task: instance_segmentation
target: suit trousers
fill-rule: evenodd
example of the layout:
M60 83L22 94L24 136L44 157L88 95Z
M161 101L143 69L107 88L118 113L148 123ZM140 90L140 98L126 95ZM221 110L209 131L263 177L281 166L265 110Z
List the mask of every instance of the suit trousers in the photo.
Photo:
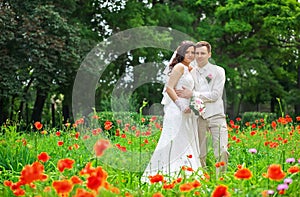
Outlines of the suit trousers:
M228 159L229 155L228 150L228 134L226 118L225 116L220 114L221 115L215 115L206 119L204 119L200 116L198 119L198 133L199 137L200 153L200 160L202 167L206 167L207 145L207 133L211 133L214 153L215 159L216 157L217 162L224 161L226 166L222 166L216 170L218 174L218 171L226 171L227 167Z

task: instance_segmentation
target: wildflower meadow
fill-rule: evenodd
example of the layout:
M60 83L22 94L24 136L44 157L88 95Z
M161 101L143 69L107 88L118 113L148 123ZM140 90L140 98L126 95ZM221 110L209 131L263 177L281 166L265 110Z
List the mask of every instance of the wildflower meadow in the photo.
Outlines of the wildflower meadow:
M152 197L173 196L210 196L215 197L240 196L260 196L264 197L279 196L300 196L300 153L299 149L300 133L300 117L291 118L287 115L272 120L258 119L252 122L244 122L242 118L228 121L230 158L227 171L219 176L215 174L216 169L224 164L214 160L211 143L209 144L208 167L204 169L194 169L184 165L178 175L171 177L166 174L158 174L149 178L149 183L141 182L141 176L158 141L162 128L162 117L157 116L127 115L120 118L104 113L95 113L89 119L80 118L72 124L66 123L57 128L52 128L41 122L35 122L30 130L22 131L18 123L8 121L1 126L0 143L0 172L1 176L0 196L28 196L41 197L64 196L84 197L107 196L148 196ZM186 157L193 158L193 154ZM192 174L187 176L187 171Z

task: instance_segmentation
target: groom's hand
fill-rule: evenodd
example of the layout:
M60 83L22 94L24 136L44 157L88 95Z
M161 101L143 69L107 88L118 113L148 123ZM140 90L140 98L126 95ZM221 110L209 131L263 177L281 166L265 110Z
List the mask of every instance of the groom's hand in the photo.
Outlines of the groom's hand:
M193 94L192 90L190 90L186 88L185 88L183 85L182 90L175 89L175 91L178 97L185 98L191 98Z

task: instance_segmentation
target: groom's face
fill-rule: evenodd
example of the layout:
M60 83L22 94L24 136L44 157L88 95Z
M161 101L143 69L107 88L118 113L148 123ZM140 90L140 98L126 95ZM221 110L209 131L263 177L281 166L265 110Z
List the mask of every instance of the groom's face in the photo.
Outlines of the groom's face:
M195 56L198 66L202 67L208 63L208 59L211 57L211 53L209 53L206 46L201 46L203 47L197 47L195 52Z

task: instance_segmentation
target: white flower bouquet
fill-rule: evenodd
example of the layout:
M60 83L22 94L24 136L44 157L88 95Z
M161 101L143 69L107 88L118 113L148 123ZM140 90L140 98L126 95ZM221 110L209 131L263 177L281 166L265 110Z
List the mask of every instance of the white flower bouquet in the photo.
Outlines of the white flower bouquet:
M194 115L203 115L203 114L205 111L205 105L203 101L201 101L203 100L197 97L192 97L190 101L190 105L189 106L191 110L196 114Z

